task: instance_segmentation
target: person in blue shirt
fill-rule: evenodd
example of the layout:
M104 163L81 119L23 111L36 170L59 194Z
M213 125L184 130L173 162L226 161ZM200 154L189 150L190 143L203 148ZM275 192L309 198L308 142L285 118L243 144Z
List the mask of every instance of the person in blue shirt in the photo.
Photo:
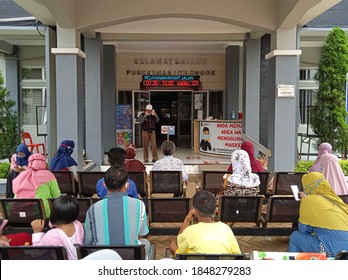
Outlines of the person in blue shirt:
M107 155L108 155L108 161L111 166L116 165L123 166L124 168L126 159L126 153L125 149L119 147L115 147L115 148L110 149ZM103 198L107 195L108 191L105 185L104 178L101 178L97 183L96 187L96 191L98 195L98 197ZM129 197L138 198L138 194L135 183L130 179L128 179L128 186L126 192Z

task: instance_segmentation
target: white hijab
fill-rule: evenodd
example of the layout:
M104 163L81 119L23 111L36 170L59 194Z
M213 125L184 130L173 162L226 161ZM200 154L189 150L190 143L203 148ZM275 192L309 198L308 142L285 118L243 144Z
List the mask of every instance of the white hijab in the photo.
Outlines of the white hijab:
M231 158L231 159L233 170L233 174L229 177L228 181L234 185L238 185L242 187L256 187L260 185L260 181L258 175L252 172L249 156L247 152L243 150L236 150L232 153Z

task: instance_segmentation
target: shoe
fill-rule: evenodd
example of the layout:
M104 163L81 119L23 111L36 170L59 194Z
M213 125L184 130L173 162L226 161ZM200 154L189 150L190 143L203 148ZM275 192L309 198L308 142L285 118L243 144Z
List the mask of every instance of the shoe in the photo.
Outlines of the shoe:
M154 163L158 160L153 159L152 162Z
M148 163L149 161L148 160L144 160L144 163Z

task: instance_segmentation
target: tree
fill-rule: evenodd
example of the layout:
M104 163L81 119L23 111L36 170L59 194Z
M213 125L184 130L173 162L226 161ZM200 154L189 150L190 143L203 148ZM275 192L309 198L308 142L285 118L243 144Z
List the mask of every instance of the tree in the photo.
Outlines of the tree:
M0 70L0 159L10 159L12 155L16 150L17 145L19 144L18 121L16 112L11 108L15 106L15 101L8 98L9 92L5 86L4 87L4 83L3 76Z
M348 127L346 123L347 114L345 104L345 86L348 69L348 43L346 34L341 28L333 28L327 37L322 52L318 71L314 79L319 83L319 88L317 94L317 103L312 109L310 122L315 133L320 137L317 143L318 147L320 143L327 142L331 144L334 151L343 153L347 150L348 142Z

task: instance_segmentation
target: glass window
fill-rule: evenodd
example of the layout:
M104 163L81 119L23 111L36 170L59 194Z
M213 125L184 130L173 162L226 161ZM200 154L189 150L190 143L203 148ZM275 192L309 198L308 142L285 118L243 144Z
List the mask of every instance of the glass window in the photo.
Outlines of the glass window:
M22 68L22 79L25 80L45 80L44 75L44 68L42 67L38 68Z
M41 88L24 88L26 89L22 89L22 119L23 125L36 125L36 107L39 106L43 106L44 104L43 99L43 89ZM42 116L38 116L39 120L40 120L44 117L41 115ZM42 114L42 109L38 111Z
M317 71L318 70L314 68L310 68L308 69L300 69L300 80L303 81L315 81L315 75Z
M223 119L223 91L209 91L209 104L208 102L209 110L209 115L213 117L213 119Z
M299 90L300 96L299 110L300 116L300 120L301 124L308 124L309 122L309 118L310 108L315 105L316 99L317 89L301 89Z

